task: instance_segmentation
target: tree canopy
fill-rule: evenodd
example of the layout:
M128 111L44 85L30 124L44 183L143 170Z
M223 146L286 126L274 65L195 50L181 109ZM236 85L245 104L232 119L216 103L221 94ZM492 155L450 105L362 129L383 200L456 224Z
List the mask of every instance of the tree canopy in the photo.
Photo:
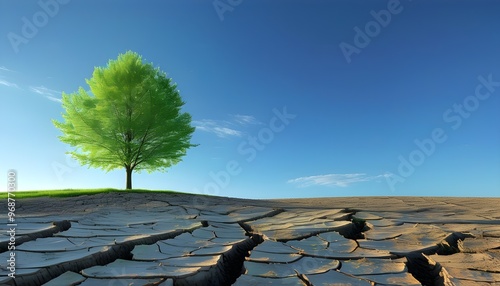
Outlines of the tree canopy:
M189 143L195 128L191 126L191 115L180 110L184 103L176 86L166 74L149 63L143 63L141 56L134 52L129 51L119 55L116 60L109 60L107 67L96 67L91 78L85 81L91 90L87 91L80 86L77 92L69 94L62 93L62 105L66 112L63 116L63 122L53 121L54 125L64 133L58 139L76 148L70 154L82 164L108 171L122 168L126 169L126 189L132 189L132 172L144 170L149 171L162 171L179 162L189 148L197 145Z

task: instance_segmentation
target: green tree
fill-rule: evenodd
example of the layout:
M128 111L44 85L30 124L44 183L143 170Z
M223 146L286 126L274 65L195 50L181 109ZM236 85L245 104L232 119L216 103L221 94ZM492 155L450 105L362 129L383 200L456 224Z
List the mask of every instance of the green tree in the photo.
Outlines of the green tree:
M54 125L64 133L58 139L76 148L70 154L83 165L100 168L106 171L123 168L126 170L126 189L132 189L132 172L144 170L151 172L156 170L161 171L179 162L189 148L195 146L190 141L195 128L191 126L191 116L187 113L182 113L181 108L184 104L179 93L171 79L164 73L150 63L143 63L141 56L136 53L129 51L124 54L120 54L116 60L109 60L107 67L96 67L91 79L85 80L91 91L87 91L80 87L76 93L62 95L62 105L66 112L63 116L63 122L53 121Z

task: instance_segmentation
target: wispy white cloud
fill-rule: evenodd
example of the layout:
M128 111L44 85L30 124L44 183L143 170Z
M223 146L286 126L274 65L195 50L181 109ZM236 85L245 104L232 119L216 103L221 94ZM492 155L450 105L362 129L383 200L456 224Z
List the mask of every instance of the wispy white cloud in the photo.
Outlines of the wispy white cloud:
M206 132L212 133L221 138L236 137L241 137L246 133L240 129L250 125L258 125L263 124L254 117L255 116L238 114L234 115L230 115L230 120L218 120L206 119L195 121L193 121L193 125L199 130Z
M30 90L39 94L44 95L53 96L61 93L62 92L58 91L47 88L43 86L39 86L37 87L30 87Z
M0 85L3 85L9 87L19 88L17 84L13 83L3 79L0 79Z
M232 116L234 117L233 118L236 123L243 125L258 125L262 124L261 122L257 120L254 116L249 115L245 115L237 114Z
M374 176L369 176L364 173L352 173L350 174L332 174L320 175L301 177L289 180L286 182L291 184L295 184L299 187L319 186L340 187L346 187L354 183L370 181L379 179L383 177L387 177L386 174Z
M54 97L50 96L46 96L47 99L58 103L62 103L62 100L59 98Z
M8 72L14 72L14 71L9 69L4 66L0 66L0 70Z
M4 79L6 77L2 75L0 75L0 85L7 86L7 87L20 88L17 84L11 81ZM0 66L0 72L14 72L14 71L9 69L4 66Z
M60 103L63 101L60 98L60 96L61 92L56 90L50 89L42 85L43 86L30 86L29 89L30 90L35 93L39 94L43 96L49 100ZM0 75L0 85L4 85L4 86L16 88L20 88L17 84L7 80L1 78L5 78L5 76ZM0 71L7 72L12 72L16 72L4 66L0 66Z
M58 96L62 93L59 91L47 88L44 86L39 86L37 87L30 87L30 90L41 95L42 95L48 99L55 102L61 102L61 100Z
M240 137L244 134L241 131L228 127L229 123L224 121L220 121L205 119L201 120L195 121L192 122L196 129L203 131L212 133L222 138L230 137L234 136L235 137Z

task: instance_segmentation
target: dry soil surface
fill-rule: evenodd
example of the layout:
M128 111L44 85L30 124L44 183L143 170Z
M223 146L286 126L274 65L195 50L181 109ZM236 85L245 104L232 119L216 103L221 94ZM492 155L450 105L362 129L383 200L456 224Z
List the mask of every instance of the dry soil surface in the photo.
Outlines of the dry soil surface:
M0 217L5 223L0 239L0 285L218 285L316 285L500 285L500 198L379 197L327 198L275 200L253 200L173 194L120 192L67 198L41 198L17 200L15 225L7 225L7 203L3 204Z

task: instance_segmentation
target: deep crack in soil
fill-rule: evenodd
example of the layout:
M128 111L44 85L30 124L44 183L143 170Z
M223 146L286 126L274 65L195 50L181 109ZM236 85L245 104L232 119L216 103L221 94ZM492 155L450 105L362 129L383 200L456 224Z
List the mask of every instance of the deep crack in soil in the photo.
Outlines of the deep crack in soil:
M193 275L182 278L175 279L175 286L231 286L245 271L244 264L245 258L249 256L252 249L256 246L264 241L264 237L259 234L254 234L243 241L237 243L232 246L231 249L222 254L216 264L217 265L212 266L207 270L199 272Z
M33 273L22 275L16 275L16 279L11 279L10 282L5 284L7 286L34 286L41 285L55 278L68 271L77 272L77 273L87 268L99 265L106 265L118 259L130 260L132 256L131 252L136 245L150 245L162 240L173 238L184 233L193 231L198 228L202 227L204 223L200 223L200 225L189 229L178 230L147 236L125 241L116 245L104 246L101 251L89 255L80 259L73 261L68 261L55 265L45 267Z
M412 252L406 255L408 271L423 285L428 286L440 286L444 285L449 286L454 285L450 280L451 277L446 270L440 263L433 260L429 255L435 254L442 255L451 255L459 253L463 250L462 243L465 238L474 238L473 234L467 233L454 232L449 235L439 244L422 252Z
M57 221L53 222L51 227L46 229L24 235L16 236L15 245L18 246L26 242L35 240L38 238L51 237L56 233L68 230L71 226L71 222L67 220ZM9 240L0 242L0 253L9 250Z

